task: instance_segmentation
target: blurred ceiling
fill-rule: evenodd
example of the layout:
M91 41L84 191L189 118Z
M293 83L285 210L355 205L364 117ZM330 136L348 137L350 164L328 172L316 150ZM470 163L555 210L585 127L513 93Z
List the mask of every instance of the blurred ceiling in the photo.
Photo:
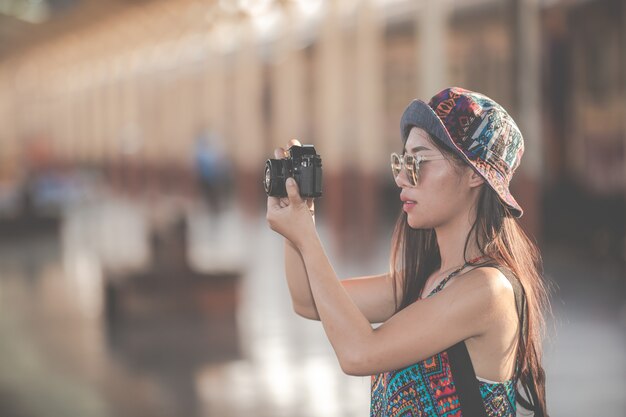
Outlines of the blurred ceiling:
M0 0L0 61L14 53L26 49L35 44L79 27L84 26L133 6L156 1L158 0Z

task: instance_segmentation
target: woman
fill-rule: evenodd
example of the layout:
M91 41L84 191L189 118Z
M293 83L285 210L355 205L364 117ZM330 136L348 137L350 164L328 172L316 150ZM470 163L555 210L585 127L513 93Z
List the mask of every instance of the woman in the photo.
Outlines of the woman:
M401 155L392 154L392 169L404 208L396 224L389 274L338 281L318 238L312 216L312 203L301 200L294 180L287 179L288 198L268 198L267 219L272 229L285 237L285 269L295 312L304 317L321 321L344 372L353 375L372 375L371 416L456 416L465 415L516 416L516 402L542 416L546 415L544 374L542 369L540 336L547 299L539 271L540 259L537 249L515 221L524 213L509 191L508 185L520 161L524 147L521 133L512 119L502 107L486 96L459 88L446 88L426 103L415 99L406 109L400 122L404 147ZM383 323L374 329L370 323Z

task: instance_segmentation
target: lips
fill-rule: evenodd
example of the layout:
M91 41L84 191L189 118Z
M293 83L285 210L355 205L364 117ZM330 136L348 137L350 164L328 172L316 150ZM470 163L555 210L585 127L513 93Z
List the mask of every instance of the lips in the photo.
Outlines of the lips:
M407 197L407 196L401 194L400 197L401 201L404 203L411 203L415 204L417 202L414 200L412 200Z
M412 200L410 200L407 196L401 195L400 198L403 203L403 209L406 213L416 205L416 201Z

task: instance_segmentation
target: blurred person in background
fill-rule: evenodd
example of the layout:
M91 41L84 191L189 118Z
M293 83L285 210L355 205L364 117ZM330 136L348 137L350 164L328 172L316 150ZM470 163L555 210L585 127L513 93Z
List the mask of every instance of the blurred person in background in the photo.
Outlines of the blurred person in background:
M221 137L216 133L201 130L197 135L195 139L194 154L194 162L202 195L210 211L214 213L218 213L222 211L229 201L232 187L232 182L231 163L222 143Z
M548 303L539 251L517 223L524 212L508 190L511 177L519 165L524 149L523 137L514 121L500 105L484 95L459 88L446 88L426 103L416 99L408 105L401 119L402 155L392 154L391 167L404 206L396 224L388 274L338 280L315 230L313 201L301 199L294 179L286 179L287 198L268 197L267 220L272 229L285 237L285 271L295 312L306 318L320 320L344 372L353 375L371 375L371 416L414 415L515 416L518 403L538 416L547 416L541 335ZM283 157L283 149L276 149L276 158Z

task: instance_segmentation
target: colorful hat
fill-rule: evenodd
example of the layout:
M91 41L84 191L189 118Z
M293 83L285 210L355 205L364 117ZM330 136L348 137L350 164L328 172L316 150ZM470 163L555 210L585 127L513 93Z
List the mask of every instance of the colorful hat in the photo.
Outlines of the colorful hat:
M456 87L451 87L443 90L432 97L428 104L420 100L413 100L404 112L401 121L401 131L403 143L407 140L412 127L419 127L444 144L471 166L476 172L480 174L499 196L514 217L521 217L524 212L509 191L509 183L520 162L524 149L523 137L518 127L506 111L497 103L484 95Z

